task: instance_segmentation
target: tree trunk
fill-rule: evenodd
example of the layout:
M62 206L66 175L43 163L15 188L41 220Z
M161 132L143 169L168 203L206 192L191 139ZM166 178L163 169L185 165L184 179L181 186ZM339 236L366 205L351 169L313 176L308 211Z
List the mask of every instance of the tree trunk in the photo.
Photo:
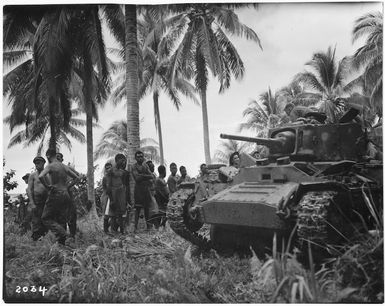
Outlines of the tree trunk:
M57 141L56 136L56 114L54 113L50 110L50 120L49 118L50 124L50 135L49 144L49 148L52 149L56 150L57 149L56 146ZM49 106L51 109L51 103L50 101L50 106ZM50 99L52 99L51 97Z
M132 176L130 164L134 163L135 159L135 152L140 148L139 121L139 111L138 88L138 61L137 22L136 5L125 5L125 51L126 73L126 86L127 108L127 142L128 146L127 151L127 162L128 170L130 173L130 186L131 204L134 204L134 181Z
M202 106L203 127L204 147L205 159L205 163L207 164L211 164L210 146L209 137L208 117L207 107L206 92L207 91L203 91L200 93Z
M91 70L92 68L92 64L87 54L84 54L84 67L83 92L85 101L86 115L86 129L87 151L87 193L88 199L91 203L91 208L89 214L89 219L96 219L97 215L95 199L94 178L93 148L93 132L92 128L93 110L92 100L91 96L91 92L92 80L91 82L92 74Z
M49 115L50 133L49 148L51 149L55 149L56 151L57 137L56 127L57 123L57 105L58 105L57 101L55 97L56 91L54 91L55 85L55 84L49 76L47 84L47 91L49 96L48 105Z
M162 132L160 116L159 105L159 94L156 92L155 91L153 95L154 105L154 111L156 118L155 117L156 123L156 127L157 127L159 143L160 157L160 164L163 165L164 165L164 156L163 145Z

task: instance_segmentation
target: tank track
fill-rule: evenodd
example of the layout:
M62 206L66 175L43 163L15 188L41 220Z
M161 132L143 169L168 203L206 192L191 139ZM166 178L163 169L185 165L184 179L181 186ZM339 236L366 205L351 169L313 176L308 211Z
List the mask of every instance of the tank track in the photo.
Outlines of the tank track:
M298 241L301 248L307 247L307 240L318 246L325 246L328 241L328 223L329 225L328 217L330 206L334 197L337 193L333 191L317 191L315 192L310 192L304 195L298 205L297 211L298 221L298 227L297 231Z
M299 245L301 249L308 248L306 243L309 239L314 245L325 246L328 241L328 220L329 208L336 193L332 191L318 191L305 194L299 203L297 208L298 224L297 235ZM220 245L212 241L206 237L197 232L192 231L185 225L184 218L184 205L188 198L194 191L191 189L181 189L174 193L170 199L167 209L167 219L171 228L176 234L195 245L201 249L206 251L212 249L221 251Z
M208 239L202 235L197 232L190 231L187 227L184 222L184 213L183 208L186 201L191 194L195 191L191 189L180 189L174 193L171 197L167 207L167 219L170 226L173 231L180 236L193 244L198 246L200 249L205 250L215 249L215 247L211 240Z

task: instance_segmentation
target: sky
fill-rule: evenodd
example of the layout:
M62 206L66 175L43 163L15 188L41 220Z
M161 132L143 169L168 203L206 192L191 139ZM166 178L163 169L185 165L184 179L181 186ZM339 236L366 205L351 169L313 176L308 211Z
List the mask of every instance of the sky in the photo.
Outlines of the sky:
M340 61L344 56L351 55L364 43L363 39L352 44L352 31L355 20L366 13L383 10L382 2L356 2L354 3L261 3L258 8L241 9L237 11L240 20L255 31L261 40L263 51L256 43L235 37L231 38L244 62L246 72L242 80L233 80L230 88L221 94L218 93L219 85L216 80L210 79L207 95L211 156L220 148L220 133L235 134L248 134L238 130L239 123L246 121L241 114L251 100L256 98L270 87L273 92L289 84L296 74L305 70L305 63L311 59L313 52L326 51L329 46L336 47L336 58ZM161 93L159 101L163 134L165 161L169 164L174 161L178 166L185 165L190 176L197 176L200 164L204 162L202 115L200 106L181 96L182 106L178 112L167 96ZM20 177L34 168L32 162L37 150L37 146L25 147L19 145L12 148L7 148L11 136L8 126L3 125L2 150L6 161L5 172L13 168L16 172L15 178L20 185L12 193L24 193L26 186ZM115 108L108 100L106 106L99 110L99 128L94 128L94 148L99 141L103 132L116 120L124 120L126 116L126 109L123 102ZM140 101L140 119L141 117L140 137L157 139L153 113L153 102L150 95ZM64 155L65 162L75 163L75 167L79 172L86 173L86 145L79 144L73 139L71 152L65 148L61 150ZM95 181L102 179L100 170L106 160L95 161L99 166L95 174ZM10 107L3 101L2 112L3 118L9 115ZM106 33L106 47L114 47L114 40Z

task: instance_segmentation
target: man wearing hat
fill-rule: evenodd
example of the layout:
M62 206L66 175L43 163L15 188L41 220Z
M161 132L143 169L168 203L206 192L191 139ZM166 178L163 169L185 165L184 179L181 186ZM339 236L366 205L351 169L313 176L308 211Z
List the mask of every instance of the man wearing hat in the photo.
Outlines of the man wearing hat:
M33 160L34 165L35 163L36 171L31 174L28 179L28 184L27 193L29 200L29 210L32 211L32 239L35 241L47 233L47 229L43 224L41 218L45 203L47 199L48 193L47 189L44 186L39 179L39 174L43 171L46 160L40 156L36 156Z

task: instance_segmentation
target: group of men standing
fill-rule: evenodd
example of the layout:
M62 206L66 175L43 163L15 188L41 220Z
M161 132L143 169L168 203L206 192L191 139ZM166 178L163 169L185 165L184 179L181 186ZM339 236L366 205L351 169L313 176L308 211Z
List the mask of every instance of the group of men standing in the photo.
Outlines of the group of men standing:
M36 241L43 236L51 229L60 244L71 245L74 241L76 230L76 209L71 191L71 187L79 181L79 174L72 168L63 164L63 155L49 148L46 153L48 165L43 157L38 156L33 159L36 171L29 175L27 193L29 201L28 207L32 215L32 239ZM170 163L170 174L166 182L166 167L161 164L158 168L158 177L155 173L155 167L152 161L145 161L143 152L137 151L134 156L136 161L132 166L132 177L135 183L134 192L135 230L138 229L139 218L143 209L147 228L165 226L167 205L170 195L178 189L181 183L190 180L185 167L179 167L180 175L176 174L178 170L176 163ZM107 234L110 229L115 232L125 233L125 221L130 203L130 177L126 168L128 159L122 154L116 154L115 159L115 165L106 162L104 176L102 182L103 192L101 201L104 206L104 230ZM69 234L65 231L69 227Z
M73 169L63 163L63 155L57 152L53 149L48 149L45 156L48 160L48 165L44 167L46 160L40 156L34 158L33 162L35 165L36 171L29 176L27 192L29 203L28 207L32 214L32 239L36 240L45 235L50 229L55 235L59 243L62 244L71 243L69 238L74 238L76 233L76 211L70 191L71 187L78 181L79 177L78 173ZM67 224L71 232L68 236L66 232Z
M166 221L166 210L170 195L176 191L181 183L190 179L184 166L180 167L181 176L177 175L178 166L174 163L170 163L170 175L166 182L166 169L164 165L158 166L158 177L155 173L155 167L152 161L145 161L143 152L138 151L134 154L136 162L131 166L133 179L135 184L134 191L134 202L135 216L134 221L135 230L137 230L142 210L143 211L147 229L154 227L164 226ZM120 233L125 234L125 221L127 214L128 208L131 208L130 201L129 173L125 170L127 162L125 156L118 153L115 157L115 167L110 163L106 163L105 168L105 172L102 183L103 188L102 203L104 206L104 218L103 227L105 232L109 234L109 228L116 233L120 228Z

